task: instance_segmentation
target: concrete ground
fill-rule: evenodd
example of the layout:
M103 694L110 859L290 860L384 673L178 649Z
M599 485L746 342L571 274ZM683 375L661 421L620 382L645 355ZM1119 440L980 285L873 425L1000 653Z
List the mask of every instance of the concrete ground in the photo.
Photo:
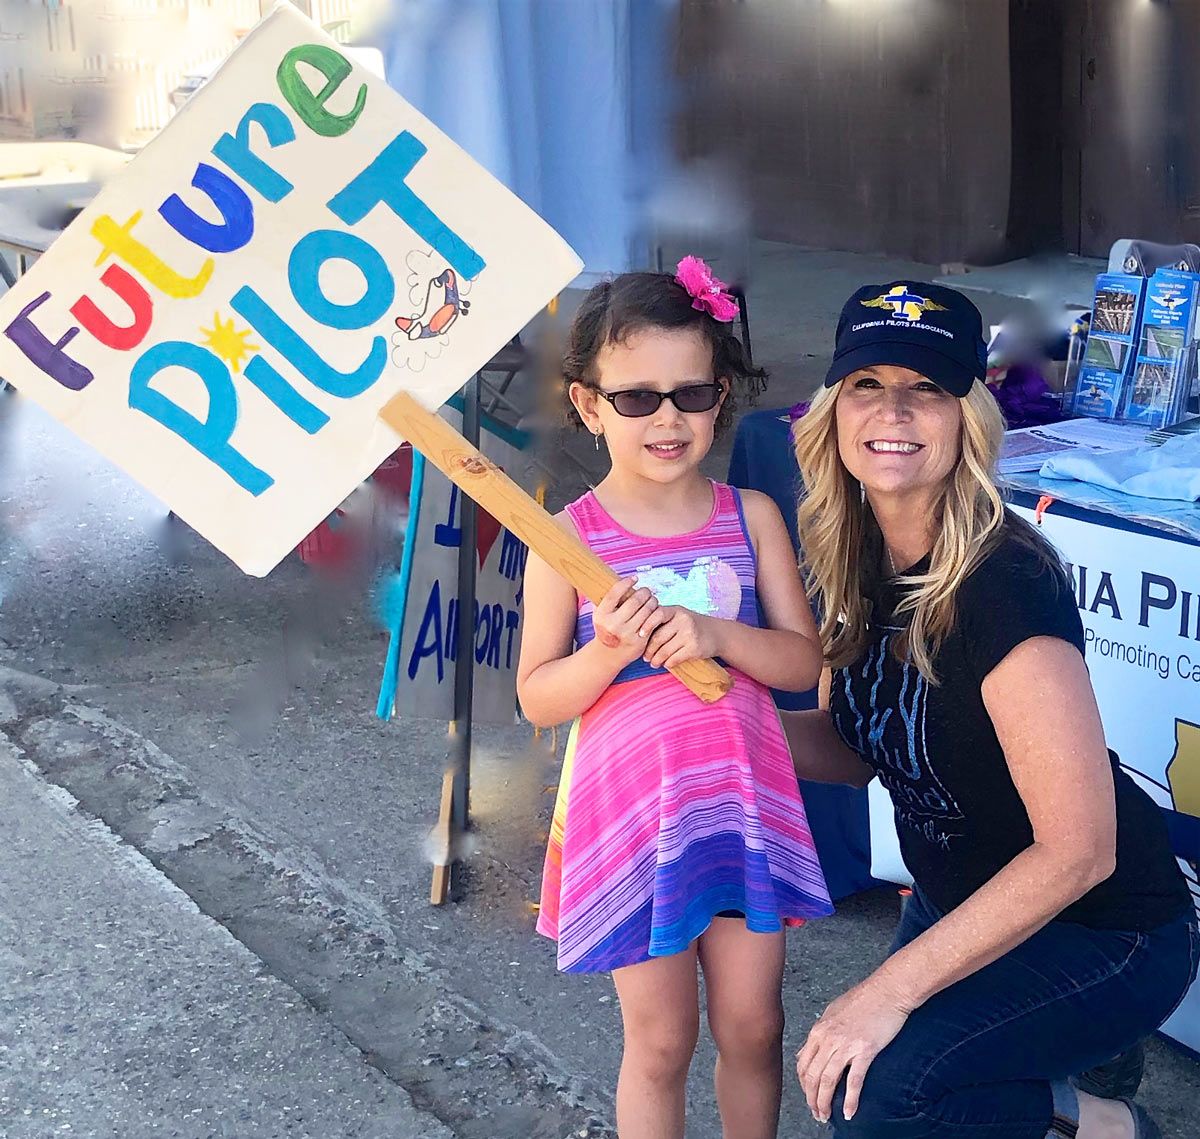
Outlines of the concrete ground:
M317 1134L383 1139L452 1136L452 1132L427 1113L416 1111L407 1093L376 1068L318 1012L130 846L80 810L70 795L47 781L6 741L0 749L0 820L6 845L0 949L6 978L0 1002L5 1044L0 1045L0 1132L12 1139L51 1135L210 1134L219 1136Z
M457 903L431 908L426 837L436 814L446 726L421 719L383 723L373 716L385 645L358 592L335 593L293 557L263 581L247 578L184 527L167 524L163 507L32 406L9 394L0 403L0 804L6 841L0 849L0 1136L159 1136L444 1136L548 1139L611 1134L613 1089L620 1055L620 1017L609 978L557 975L551 946L532 929L556 757L525 728L478 728L472 802L476 826ZM774 373L762 406L785 406L806 394L822 375L840 302L861 282L936 275L937 267L761 244L748 290L756 359ZM899 910L894 890L862 894L790 936L785 992L790 1053L828 1001L881 960ZM1152 1044L1144 1097L1170 1139L1194 1135L1200 1068L1170 1046ZM711 1047L705 1042L692 1072L689 1136L712 1139L721 1134L711 1094ZM554 495L570 498L598 471L589 439L566 438ZM780 1135L821 1135L789 1078ZM998 320L1016 301L980 293L986 321ZM708 459L711 474L724 473L729 440Z

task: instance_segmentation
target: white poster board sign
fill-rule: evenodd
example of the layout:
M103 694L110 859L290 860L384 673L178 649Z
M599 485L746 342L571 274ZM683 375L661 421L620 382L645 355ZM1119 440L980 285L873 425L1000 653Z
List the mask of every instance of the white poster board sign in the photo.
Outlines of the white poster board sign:
M433 464L425 464L419 491L412 497L405 543L414 551L400 618L398 655L395 662L394 715L454 719L455 664L460 610L458 598L458 552L461 544L462 494ZM478 511L476 549L477 566L476 597L471 618L474 628L473 721L512 725L516 719L516 671L522 623L522 590L527 547L481 507ZM526 490L533 490L534 468L528 437L483 418L479 449ZM463 420L458 410L446 405L440 414L459 431ZM393 695L385 679L385 700Z
M1166 812L1175 841L1194 836L1196 861L1180 860L1194 897L1200 905L1197 864L1200 860L1200 548L1193 544L1123 530L1050 512L1043 514L1041 531L1069 562L1086 639L1086 661L1099 706L1108 745L1119 755L1122 765ZM888 796L874 785L871 801L872 874L894 881L910 881L901 859ZM1200 1052L1200 986L1195 986L1163 1030L1192 1049ZM1015 512L1033 523L1034 511L1014 506Z
M396 434L376 419L381 406L403 389L434 410L578 273L580 260L544 222L380 80L341 53L337 45L289 5L280 6L255 27L208 82L125 170L112 179L0 303L0 374L129 473L248 573L265 575L397 447Z
M904 863L900 849L893 804L889 793L877 778L873 778L867 786L872 877L906 886L912 886L912 877Z
M1086 639L1086 660L1103 721L1106 739L1130 774L1166 812L1174 837L1196 835L1195 861L1180 860L1195 900L1200 901L1196 862L1200 860L1200 547L1185 542L1121 530L1048 512L1043 515L1042 531L1070 563ZM1200 1050L1200 988L1195 986L1163 1030L1194 1050ZM1032 522L1033 511L1017 508L1017 512Z

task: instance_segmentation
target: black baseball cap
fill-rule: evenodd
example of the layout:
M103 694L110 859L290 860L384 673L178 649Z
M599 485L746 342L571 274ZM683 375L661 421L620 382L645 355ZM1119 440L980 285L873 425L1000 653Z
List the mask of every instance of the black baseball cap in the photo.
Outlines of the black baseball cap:
M986 347L982 333L982 318L976 306L959 291L929 283L897 281L888 284L863 286L845 303L838 323L833 360L824 384L830 388L857 369L884 364L906 367L930 379L946 391L960 398L966 396L975 380L986 377Z

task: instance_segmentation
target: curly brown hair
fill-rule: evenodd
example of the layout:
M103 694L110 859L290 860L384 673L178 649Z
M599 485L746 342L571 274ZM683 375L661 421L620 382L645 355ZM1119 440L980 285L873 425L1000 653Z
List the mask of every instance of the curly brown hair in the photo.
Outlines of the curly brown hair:
M730 388L714 423L714 437L718 437L732 424L738 390L752 402L766 388L767 372L750 364L744 348L727 323L719 322L706 312L693 307L693 297L668 273L630 272L595 285L584 298L573 319L561 367L564 393L568 393L572 383L597 384L596 359L601 349L609 343L622 344L633 334L652 327L670 330L695 328L711 345L714 377L727 379ZM575 427L582 427L582 421L567 398L567 415Z

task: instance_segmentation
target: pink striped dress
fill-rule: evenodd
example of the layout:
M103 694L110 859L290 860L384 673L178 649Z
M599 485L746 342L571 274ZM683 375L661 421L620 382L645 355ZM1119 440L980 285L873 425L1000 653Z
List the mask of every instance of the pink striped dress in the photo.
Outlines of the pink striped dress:
M774 932L832 912L780 721L768 689L735 669L733 691L714 704L705 705L672 676L639 660L627 668L571 729L548 843L537 930L557 941L559 969L570 973L607 971L685 950L720 913L741 913L752 932ZM662 602L759 626L755 589L756 559L736 488L714 483L714 507L708 522L696 531L662 539L633 535L611 518L590 491L566 508L583 540L621 576L636 575ZM594 637L591 603L580 600L575 639L579 646Z

